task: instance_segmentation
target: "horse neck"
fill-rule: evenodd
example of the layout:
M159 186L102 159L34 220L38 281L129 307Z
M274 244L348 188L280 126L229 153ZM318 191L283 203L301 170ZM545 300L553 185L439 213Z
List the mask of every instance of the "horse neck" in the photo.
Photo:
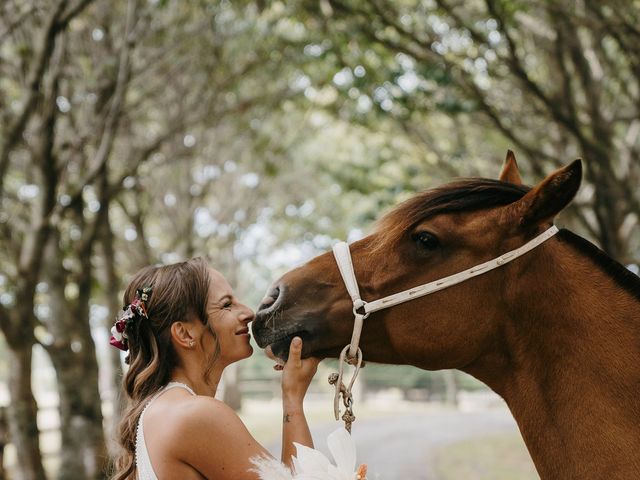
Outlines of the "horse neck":
M526 265L526 273L506 279L513 293L504 299L509 307L505 318L501 346L467 370L484 381L503 396L513 413L542 479L605 478L640 478L640 309L640 301L590 260L561 241L557 249L547 248Z

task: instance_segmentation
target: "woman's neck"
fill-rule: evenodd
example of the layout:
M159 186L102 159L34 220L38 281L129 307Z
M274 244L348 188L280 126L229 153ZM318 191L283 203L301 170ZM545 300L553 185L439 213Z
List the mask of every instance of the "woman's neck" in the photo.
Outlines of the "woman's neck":
M192 369L181 367L176 367L172 373L170 381L182 383L188 386L198 395L214 397L222 375L222 370L216 366L211 371L207 378L205 378L201 369Z

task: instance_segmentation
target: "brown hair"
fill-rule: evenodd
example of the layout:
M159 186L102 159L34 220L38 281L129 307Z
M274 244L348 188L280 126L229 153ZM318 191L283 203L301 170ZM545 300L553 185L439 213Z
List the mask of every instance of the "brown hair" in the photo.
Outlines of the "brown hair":
M203 258L195 258L188 261L165 266L148 266L136 273L125 292L123 301L126 306L134 300L137 289L150 285L153 290L146 304L147 318L139 318L129 326L125 332L128 340L129 352L126 362L130 365L124 377L123 386L129 400L129 404L121 420L118 439L122 449L115 462L116 472L113 478L117 480L134 479L136 473L135 454L136 431L139 418L147 402L148 398L169 382L173 370L178 364L178 358L171 342L170 326L175 322L198 318L203 324L208 325L207 302L210 283L209 266ZM216 350L208 359L205 368L205 380L219 353L219 344ZM215 339L215 331L210 327Z

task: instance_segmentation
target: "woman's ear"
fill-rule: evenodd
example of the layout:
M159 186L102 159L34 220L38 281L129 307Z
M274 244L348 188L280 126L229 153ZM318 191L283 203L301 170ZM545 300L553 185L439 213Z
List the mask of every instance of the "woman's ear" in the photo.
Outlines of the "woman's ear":
M195 338L194 338L192 325L187 322L183 322L179 321L172 324L170 328L171 336L173 341L176 345L186 349L192 349L195 345Z
M519 226L526 227L552 222L556 215L570 203L580 186L582 174L582 161L578 159L570 164L552 173L515 203L509 206L509 215Z

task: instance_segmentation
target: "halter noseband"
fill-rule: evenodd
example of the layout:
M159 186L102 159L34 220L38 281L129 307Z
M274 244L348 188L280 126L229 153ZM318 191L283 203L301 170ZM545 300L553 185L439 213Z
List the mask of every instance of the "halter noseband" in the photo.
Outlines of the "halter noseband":
M371 302L367 302L361 299L348 244L344 242L337 243L332 249L343 280L353 303L354 327L351 340L348 346L348 353L347 360L363 357L359 349L359 343L364 320L373 312L394 306L444 289L499 267L514 260L540 245L558 232L558 228L554 225L544 232L518 248L510 251L494 259L460 272Z

